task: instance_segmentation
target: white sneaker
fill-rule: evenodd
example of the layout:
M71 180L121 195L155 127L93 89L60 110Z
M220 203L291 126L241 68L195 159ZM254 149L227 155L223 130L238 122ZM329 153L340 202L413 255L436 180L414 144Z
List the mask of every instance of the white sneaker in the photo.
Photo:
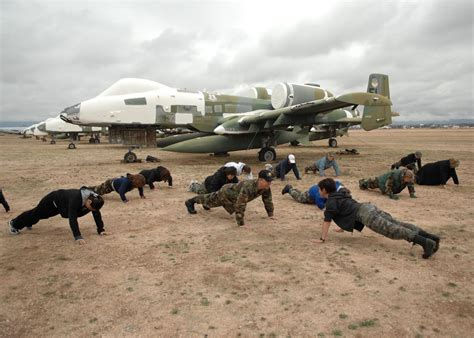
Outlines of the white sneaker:
M12 235L16 235L20 234L20 230L17 229L13 227L12 220L10 220L9 222L8 220L9 232Z

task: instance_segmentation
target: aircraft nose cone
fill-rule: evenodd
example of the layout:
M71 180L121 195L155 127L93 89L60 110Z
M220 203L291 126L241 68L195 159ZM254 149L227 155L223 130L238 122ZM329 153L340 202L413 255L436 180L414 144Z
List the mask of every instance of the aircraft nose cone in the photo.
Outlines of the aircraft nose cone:
M219 126L214 129L214 133L220 135L224 134L225 132L225 128L221 125Z

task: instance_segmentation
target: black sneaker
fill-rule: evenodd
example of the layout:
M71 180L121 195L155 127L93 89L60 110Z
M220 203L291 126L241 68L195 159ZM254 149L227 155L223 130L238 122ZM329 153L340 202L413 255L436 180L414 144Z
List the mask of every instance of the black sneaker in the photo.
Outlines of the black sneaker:
M282 193L281 191L282 195L283 195L287 193L289 193L290 189L292 189L292 185L288 184L282 189Z
M188 199L190 200L185 201L185 205L187 209L188 213L192 214L196 214L197 213L194 207L195 202L194 201L193 199Z
M16 235L20 234L20 230L19 230L15 228L14 228L12 220L10 220L9 222L8 220L9 232L12 235Z

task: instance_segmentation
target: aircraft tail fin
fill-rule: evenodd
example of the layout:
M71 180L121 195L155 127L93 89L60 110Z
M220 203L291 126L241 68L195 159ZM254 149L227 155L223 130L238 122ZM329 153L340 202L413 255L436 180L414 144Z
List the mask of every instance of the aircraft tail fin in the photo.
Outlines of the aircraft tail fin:
M390 125L392 122L392 114L390 106L364 106L364 108L361 125L363 129L367 131L379 128L383 126ZM369 77L367 92L382 95L390 98L389 84L388 75L380 74L371 74Z

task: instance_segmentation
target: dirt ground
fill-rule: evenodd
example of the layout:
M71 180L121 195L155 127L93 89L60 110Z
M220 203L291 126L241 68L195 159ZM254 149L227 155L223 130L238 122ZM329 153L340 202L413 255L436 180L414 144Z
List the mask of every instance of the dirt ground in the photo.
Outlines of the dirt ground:
M176 154L154 149L140 149L136 153L143 159L149 154L159 157L162 165L170 169L174 180L173 189L159 182L156 191L145 190L146 199L141 201L137 191L128 192L129 203L124 205L116 193L106 195L102 214L109 237L97 237L92 216L88 215L78 220L87 245L75 245L67 220L57 217L41 221L30 231L25 230L18 236L8 235L6 223L9 219L34 206L48 192L62 188L76 188L155 166L149 163L121 164L126 148L109 144L91 145L84 139L75 150L67 150L67 141L59 141L56 145L12 135L0 136L1 168L0 185L13 210L8 214L0 209L0 271L2 278L0 290L0 336L15 336L317 336L470 337L474 329L473 245L474 129L427 130L403 130L351 131L349 137L339 138L339 149L357 148L361 154L338 156L342 183L351 189L356 200L373 203L400 219L414 223L442 237L440 250L430 259L423 260L421 247L383 237L366 228L362 233L336 233L332 224L327 243L315 244L309 241L320 236L323 213L316 206L300 204L280 194L284 183L278 180L272 186L276 220L268 219L260 199L249 203L245 217L248 228L237 227L234 219L221 208L206 211L197 205L198 215L188 215L183 202L192 196L185 188L191 179L201 180L227 161L243 161L252 166L254 174L264 166L256 159L256 150L234 152L227 158L215 158L205 154ZM458 169L459 187L450 182L444 187L415 186L418 199L410 199L406 190L397 202L376 192L358 190L358 179L382 174L395 161L414 150L422 150L424 163L456 157L462 162ZM277 147L279 159L293 152L301 170L327 151L326 141L318 141L313 146ZM287 182L304 191L320 178L308 173L298 182L291 173Z

